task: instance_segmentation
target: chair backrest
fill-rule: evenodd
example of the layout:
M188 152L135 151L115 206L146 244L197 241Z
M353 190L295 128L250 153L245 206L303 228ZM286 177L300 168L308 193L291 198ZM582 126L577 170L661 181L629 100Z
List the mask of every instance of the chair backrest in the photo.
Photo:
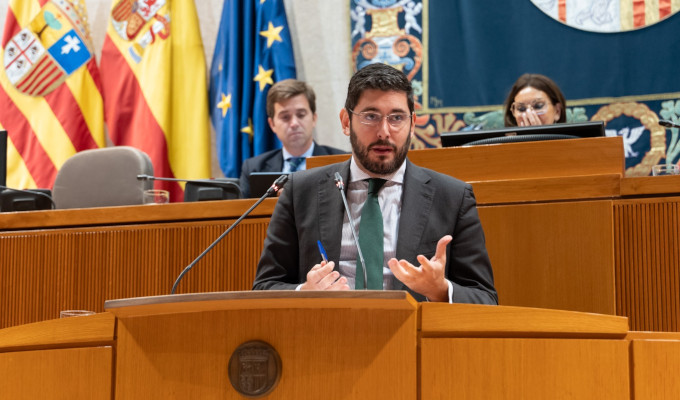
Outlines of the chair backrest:
M57 174L53 189L53 196L57 209L98 207L143 204L143 191L152 188L153 182L136 180L139 174L153 175L153 166L148 155L139 149L126 146L118 146L105 148L82 151L74 155L65 162Z

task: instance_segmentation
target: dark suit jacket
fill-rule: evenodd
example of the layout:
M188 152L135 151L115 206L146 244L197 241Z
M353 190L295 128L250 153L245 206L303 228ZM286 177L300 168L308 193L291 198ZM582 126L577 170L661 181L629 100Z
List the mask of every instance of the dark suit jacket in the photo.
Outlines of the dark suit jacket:
M493 275L485 244L485 238L476 208L476 201L470 185L449 176L416 166L407 160L404 182L402 205L398 230L397 259L405 259L415 265L419 265L415 256L422 254L429 258L433 257L438 240L448 233L454 237L447 250L446 277L453 283L453 302L465 303L497 304L497 295L493 285ZM305 281L307 272L321 260L316 241L321 240L326 249L330 261L334 261L337 267L340 254L343 218L345 213L341 197L334 183L334 172L339 171L345 182L349 181L349 161L295 173L290 177L276 206L269 225L263 251L258 266L253 289L292 290ZM422 295L411 292L417 300L425 300ZM402 290L409 290L403 284Z
M246 159L242 165L239 183L243 197L247 199L250 195L250 186L249 177L252 172L278 172L282 171L284 164L282 149L276 149L261 154L257 156ZM312 156L318 156L340 154L347 154L347 152L333 147L320 145L314 142L314 148Z

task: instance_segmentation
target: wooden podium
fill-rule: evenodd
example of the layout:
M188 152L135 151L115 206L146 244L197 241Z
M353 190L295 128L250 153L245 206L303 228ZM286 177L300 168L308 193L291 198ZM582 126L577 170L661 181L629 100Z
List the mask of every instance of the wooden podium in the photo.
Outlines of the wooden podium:
M247 353L234 364L232 359L244 343L265 342L280 356L278 383L262 399L438 399L456 397L471 399L569 399L576 398L631 399L654 398L654 394L670 393L678 387L665 365L680 365L680 353L663 351L680 348L680 336L656 333L629 333L626 317L532 308L457 304L417 303L405 292L350 292L338 293L272 292L228 292L165 296L107 301L106 312L92 316L53 320L0 330L0 398L37 399L246 399L232 383L254 389L271 369L259 369L248 363L256 354ZM652 362L659 353L664 353L664 365ZM237 372L240 365L251 366Z
M165 296L106 302L105 308L117 317L116 399L182 398L213 399L244 399L230 383L228 366L235 349L243 343L256 340L266 342L278 352L282 362L279 381L268 397L274 399L340 399L355 398L416 399L417 335L417 302L404 292L350 292L332 295L287 291L283 292L242 292Z

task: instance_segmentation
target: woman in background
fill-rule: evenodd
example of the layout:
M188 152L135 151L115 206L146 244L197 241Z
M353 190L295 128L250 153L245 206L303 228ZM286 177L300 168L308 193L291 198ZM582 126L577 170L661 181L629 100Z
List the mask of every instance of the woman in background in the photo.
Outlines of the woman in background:
M520 126L545 125L566 122L566 105L564 97L556 83L546 76L538 74L524 74L516 80L504 104L504 126Z

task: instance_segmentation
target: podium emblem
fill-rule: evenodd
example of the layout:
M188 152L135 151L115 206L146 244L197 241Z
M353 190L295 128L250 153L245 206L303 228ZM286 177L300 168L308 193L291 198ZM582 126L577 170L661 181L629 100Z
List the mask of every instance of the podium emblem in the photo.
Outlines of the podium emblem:
M231 384L236 391L243 395L251 397L261 397L271 392L275 387L280 379L281 373L281 360L279 354L272 346L265 342L261 341L250 341L242 344L234 350L230 358L228 368L229 377Z

